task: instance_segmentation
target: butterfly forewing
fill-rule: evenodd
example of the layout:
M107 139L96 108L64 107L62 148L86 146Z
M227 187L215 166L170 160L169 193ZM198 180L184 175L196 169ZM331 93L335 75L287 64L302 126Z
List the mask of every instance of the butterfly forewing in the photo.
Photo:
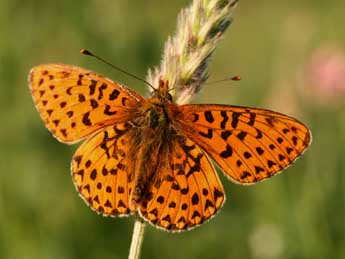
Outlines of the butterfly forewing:
M254 108L220 105L185 105L179 107L179 112L177 118L179 131L188 136L211 156L230 179L238 183L247 184L253 183L267 178L275 174L291 164L294 160L300 156L310 143L311 139L310 133L307 127L298 121L288 116L268 110Z
M73 143L108 125L112 125L116 122L123 122L128 120L132 117L143 98L131 90L106 78L84 69L74 66L54 64L48 64L35 67L31 70L29 77L29 83L34 101L39 112L48 129L62 142Z
M215 215L222 205L225 199L224 191L213 166L208 157L193 141L182 136L175 136L173 140L165 145L166 149L160 154L158 166L154 180L150 185L149 191L145 198L139 211L142 216L156 226L167 230L176 231L186 230L201 224Z

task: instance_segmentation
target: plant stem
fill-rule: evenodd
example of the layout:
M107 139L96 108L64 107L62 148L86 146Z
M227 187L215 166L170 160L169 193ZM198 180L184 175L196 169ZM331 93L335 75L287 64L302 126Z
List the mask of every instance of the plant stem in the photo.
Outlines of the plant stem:
M140 254L141 250L142 243L144 235L145 223L137 214L136 217L133 230L132 239L129 254L128 259L139 259Z

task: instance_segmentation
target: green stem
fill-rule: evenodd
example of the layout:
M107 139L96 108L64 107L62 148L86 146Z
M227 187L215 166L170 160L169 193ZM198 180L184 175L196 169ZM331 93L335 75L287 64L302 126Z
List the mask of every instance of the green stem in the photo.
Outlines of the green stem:
M136 217L133 230L132 239L129 254L128 259L139 259L144 235L145 223L137 214Z

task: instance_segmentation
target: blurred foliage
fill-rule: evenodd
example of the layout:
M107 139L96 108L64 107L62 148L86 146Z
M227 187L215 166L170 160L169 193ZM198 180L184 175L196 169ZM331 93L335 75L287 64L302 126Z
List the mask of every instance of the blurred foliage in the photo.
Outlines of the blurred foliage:
M235 21L214 56L210 68L211 78L218 79L230 74L239 74L244 78L241 82L213 85L204 89L195 102L222 103L266 107L291 114L309 125L313 133L313 144L303 157L281 175L252 187L243 187L230 183L222 177L228 200L219 214L211 221L192 231L181 234L170 234L148 226L144 240L142 258L345 258L345 136L345 109L344 96L321 104L313 100L314 86L305 82L305 68L313 51L328 45L336 46L344 53L345 31L343 24L345 5L343 0L328 1L324 0L310 1L306 0L268 1L241 1L235 13ZM148 94L145 86L78 52L80 48L88 48L132 73L145 77L147 69L159 63L164 41L174 30L179 10L191 2L186 0L165 1L164 5L158 0L134 1L119 0L57 1L27 0L0 0L0 174L0 258L33 259L127 258L134 218L111 219L99 216L90 210L78 196L71 181L69 170L70 159L77 146L66 146L55 140L45 128L34 107L27 84L27 76L31 67L40 63L60 62L82 66L106 75L126 84L143 94Z

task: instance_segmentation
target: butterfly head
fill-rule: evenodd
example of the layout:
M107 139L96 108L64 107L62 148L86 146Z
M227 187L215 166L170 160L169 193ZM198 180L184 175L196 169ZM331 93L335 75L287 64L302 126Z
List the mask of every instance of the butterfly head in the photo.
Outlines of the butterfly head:
M152 92L151 96L152 98L156 98L161 102L171 102L173 101L173 97L172 96L169 92L169 81L167 80L159 79L159 81L158 88L157 88Z

